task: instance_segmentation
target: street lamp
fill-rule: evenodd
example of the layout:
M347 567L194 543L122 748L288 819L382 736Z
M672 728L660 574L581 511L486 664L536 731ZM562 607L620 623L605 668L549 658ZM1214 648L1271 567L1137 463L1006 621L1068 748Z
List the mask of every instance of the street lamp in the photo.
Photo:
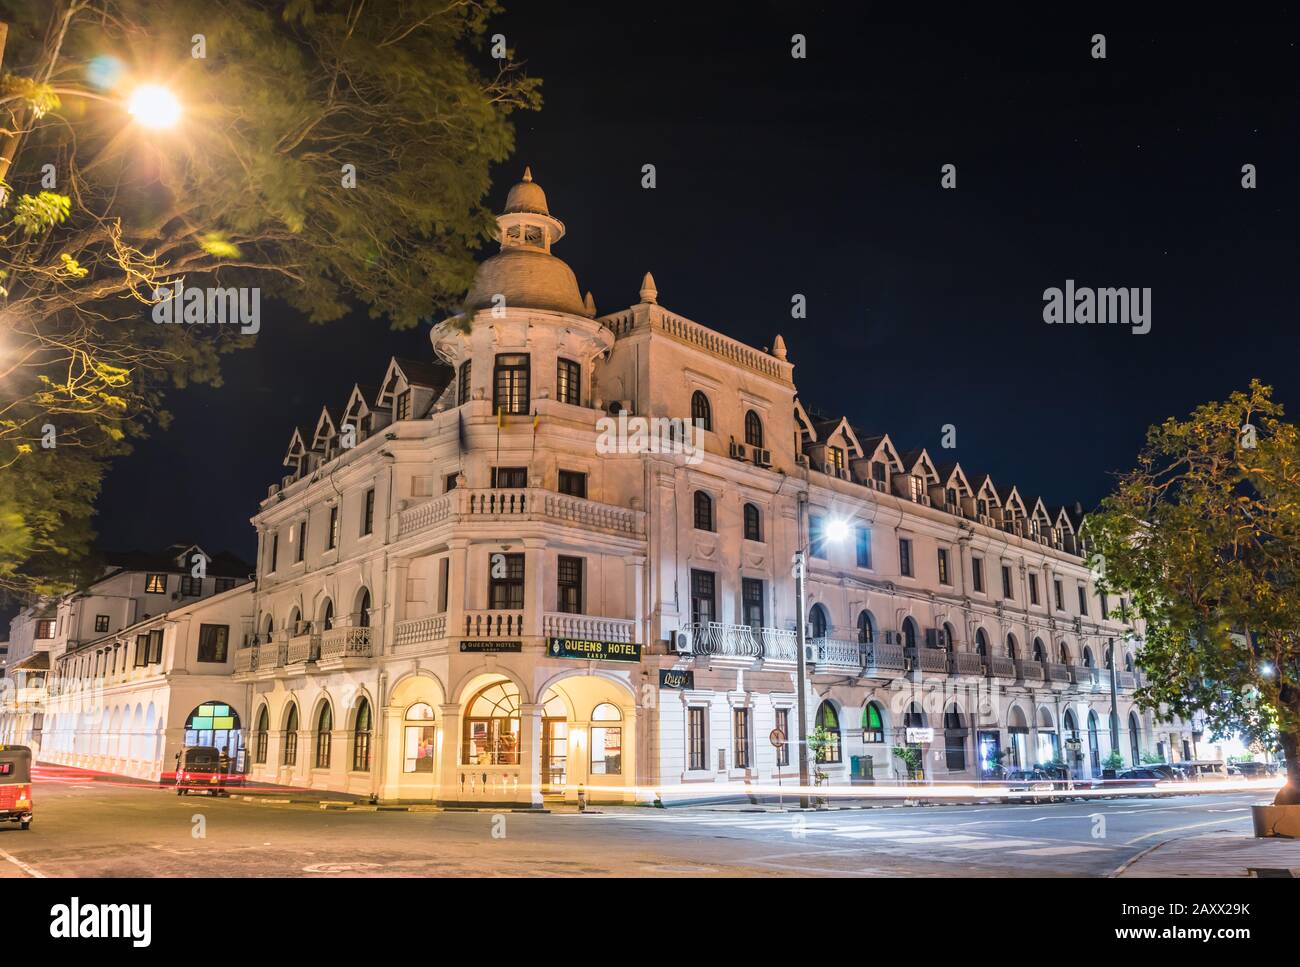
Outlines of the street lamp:
M127 109L137 123L147 128L160 129L173 127L180 118L181 106L175 95L168 88L155 84L145 84L135 89L128 101Z
M808 745L806 694L807 673L806 658L805 587L807 554L811 540L804 542L807 493L801 492L797 495L798 515L798 538L800 545L793 556L793 571L796 587L796 673L799 774L801 791L800 806L804 809L810 808L810 799L806 791L810 780ZM829 542L837 543L849 534L849 523L841 518L832 518L823 528L823 538Z

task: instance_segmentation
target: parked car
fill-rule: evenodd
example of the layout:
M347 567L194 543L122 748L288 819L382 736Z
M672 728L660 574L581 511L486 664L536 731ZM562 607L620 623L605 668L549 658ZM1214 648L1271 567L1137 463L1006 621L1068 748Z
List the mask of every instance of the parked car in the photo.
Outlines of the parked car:
M1140 766L1119 771L1112 783L1128 787L1153 787L1159 783L1169 781L1163 772L1148 766Z
M1009 770L1006 775L1006 785L1008 792L1028 792L1034 795L1019 798L1027 798L1032 802L1036 803L1045 799L1050 801L1055 788L1052 777L1042 770L1034 769L1025 770Z
M1252 779L1268 778L1276 774L1276 769L1270 763L1254 761L1244 761L1232 764L1228 768L1229 775L1239 775L1245 778Z

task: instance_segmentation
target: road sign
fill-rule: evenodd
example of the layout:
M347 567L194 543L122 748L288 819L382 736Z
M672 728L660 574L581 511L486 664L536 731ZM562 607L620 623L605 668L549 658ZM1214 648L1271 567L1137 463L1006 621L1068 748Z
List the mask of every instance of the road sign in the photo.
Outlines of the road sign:
M934 729L929 727L908 727L906 730L906 742L910 744L922 744L934 742Z
M772 746L776 748L781 748L786 742L786 735L781 729L777 728L771 731L769 735L769 739Z

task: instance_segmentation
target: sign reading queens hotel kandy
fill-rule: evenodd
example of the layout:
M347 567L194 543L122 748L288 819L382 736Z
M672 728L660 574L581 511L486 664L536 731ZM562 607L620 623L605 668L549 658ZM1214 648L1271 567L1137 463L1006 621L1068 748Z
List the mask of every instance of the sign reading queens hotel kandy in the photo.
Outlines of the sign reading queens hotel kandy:
M552 657L629 662L639 662L641 657L641 647L639 643L629 642L618 642L552 637L547 641L547 654Z

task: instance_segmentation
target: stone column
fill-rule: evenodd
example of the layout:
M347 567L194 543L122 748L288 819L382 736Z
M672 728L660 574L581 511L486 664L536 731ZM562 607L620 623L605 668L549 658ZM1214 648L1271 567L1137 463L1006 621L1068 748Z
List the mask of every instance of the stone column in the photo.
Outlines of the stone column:
M538 538L526 538L522 540L525 550L525 573L523 634L527 636L540 636L543 632L542 614L545 609L545 599L547 575L546 566L545 540Z
M468 554L469 540L465 538L454 538L449 541L449 567L447 609L446 613L447 625L446 633L448 637L464 635L465 613L471 603L467 600L468 574ZM456 730L452 735L458 735L460 730Z
M522 704L520 708L520 747L519 788L515 801L539 808L542 804L540 759L541 753L543 706L539 704Z
M438 737L441 744L439 751L439 783L437 797L441 802L452 802L459 801L461 797L459 782L459 764L461 752L461 706L457 704L444 704L439 707L440 715L440 725Z

